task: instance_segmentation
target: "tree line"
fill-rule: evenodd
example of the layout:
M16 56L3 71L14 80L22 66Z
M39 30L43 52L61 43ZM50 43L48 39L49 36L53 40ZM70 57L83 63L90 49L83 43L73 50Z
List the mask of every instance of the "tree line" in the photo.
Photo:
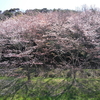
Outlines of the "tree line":
M36 11L37 12L40 13L38 12L42 13L55 12L55 11L60 12L58 11L68 12L72 12L70 11L75 12L77 12L75 10L63 9L49 9L45 8L41 9L33 9L25 10L25 12L22 11L18 8L12 8L8 10L6 10L2 12L2 10L0 10L0 20L5 20L7 18L14 17L12 16L17 16L23 14L30 15L34 15Z

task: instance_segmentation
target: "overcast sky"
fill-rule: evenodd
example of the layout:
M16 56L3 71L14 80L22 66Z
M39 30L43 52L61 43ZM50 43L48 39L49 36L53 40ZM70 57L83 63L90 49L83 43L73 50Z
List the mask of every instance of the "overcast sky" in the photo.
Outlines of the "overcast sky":
M0 10L2 10L3 11L8 9L8 10L12 8L20 8L21 10L32 9L38 8L39 9L46 8L51 9L55 8L68 9L72 9L76 10L77 8L81 8L83 4L84 5L85 4L90 7L91 5L97 7L99 7L100 5L100 0L0 0Z

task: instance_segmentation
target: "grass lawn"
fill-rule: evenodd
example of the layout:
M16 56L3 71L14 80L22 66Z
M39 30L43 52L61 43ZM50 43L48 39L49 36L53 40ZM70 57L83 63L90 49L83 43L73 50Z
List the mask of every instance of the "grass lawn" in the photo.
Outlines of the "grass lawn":
M80 76L79 78L80 73L77 73L77 76L73 84L73 78L67 77L68 78L60 77L56 77L52 78L48 77L44 78L45 77L33 77L30 82L25 81L27 80L26 78L22 78L6 77L0 77L0 95L0 100L100 100L100 78L98 74L96 72L98 71L94 71L95 73L94 77L93 75L93 71L89 72L88 71L90 70L85 70L86 74L88 72L88 74L81 78ZM91 73L91 75L89 74ZM85 78L86 77L88 78ZM66 92L63 92L64 91ZM59 94L61 95L58 95Z

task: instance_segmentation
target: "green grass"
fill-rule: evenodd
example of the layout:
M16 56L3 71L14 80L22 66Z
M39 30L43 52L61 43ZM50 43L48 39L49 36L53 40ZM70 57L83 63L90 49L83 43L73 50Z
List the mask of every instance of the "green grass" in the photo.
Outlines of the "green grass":
M4 87L5 87L5 89L2 91L4 92L6 91L6 94L7 95L2 95L0 96L0 100L100 100L100 81L99 72L100 70L83 70L85 71L81 73L82 77L80 76L80 72L75 74L77 76L75 81L71 88L69 88L73 81L73 78L71 77L55 77L53 78L49 77L43 78L45 77L33 77L31 80L31 82L27 82L27 78L17 78L19 79L12 77L0 77L0 80L4 81L4 85L0 83L0 87ZM56 95L60 93L65 89L67 90L61 95ZM6 86L5 84L7 84L9 83L8 87L6 87L4 86ZM5 81L7 81L8 79L8 82L6 83ZM8 89L7 92L6 90L7 89ZM13 91L17 90L16 91L16 92ZM12 85L11 87L9 86ZM11 81L11 85L10 83ZM57 96L54 96L55 95Z

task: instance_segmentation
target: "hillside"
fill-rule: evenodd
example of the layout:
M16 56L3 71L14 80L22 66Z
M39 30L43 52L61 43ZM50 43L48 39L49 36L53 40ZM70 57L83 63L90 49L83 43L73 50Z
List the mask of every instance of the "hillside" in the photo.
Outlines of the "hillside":
M63 10L53 10L47 11L47 9L43 9L39 11L35 9L36 10L31 10L17 15L13 15L9 17L6 16L4 20L0 20L0 99L5 100L9 100L13 99L18 100L45 100L82 100L86 100L90 98L89 100L99 100L100 96L100 69L100 16L100 11L94 10L79 11ZM7 10L6 14L9 12Z
M98 11L94 12L90 10L89 11L81 12L69 12L57 11L53 12L43 13L38 12L32 15L31 16L26 14L13 17L10 18L0 22L0 56L1 54L0 62L0 66L17 67L22 66L19 64L27 63L25 62L32 64L43 64L47 66L49 65L60 66L67 66L68 68L71 66L75 67L90 68L99 68L100 66L100 24L99 20L100 12Z

